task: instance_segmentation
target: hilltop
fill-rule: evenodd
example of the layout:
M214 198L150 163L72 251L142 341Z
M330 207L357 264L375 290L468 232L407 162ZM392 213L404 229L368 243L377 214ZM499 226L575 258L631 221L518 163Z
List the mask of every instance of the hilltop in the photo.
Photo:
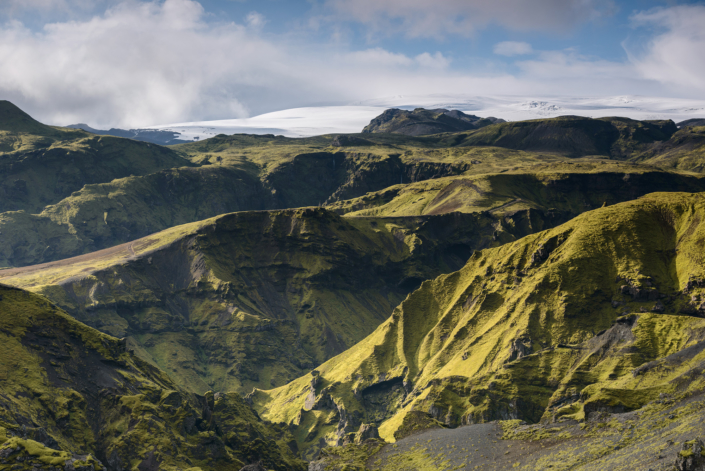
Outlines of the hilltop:
M87 184L107 182L132 175L146 175L162 169L194 165L169 149L126 139L94 136L83 131L51 127L37 122L10 102L0 102L0 196L0 211L25 211L31 213L41 212L45 206L59 202Z

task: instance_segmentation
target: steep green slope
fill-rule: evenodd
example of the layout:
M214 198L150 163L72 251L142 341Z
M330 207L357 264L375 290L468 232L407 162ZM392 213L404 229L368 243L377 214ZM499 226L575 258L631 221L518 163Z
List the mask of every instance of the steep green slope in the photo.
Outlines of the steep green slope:
M327 208L350 217L364 216L391 217L438 214L454 211L461 212L477 212L488 211L495 215L502 215L525 209L558 210L573 217L587 210L630 200L655 191L685 191L696 192L705 190L705 178L664 171L651 167L605 161L580 160L573 162L538 164L499 174L494 173L440 178L404 185L398 185L360 197L329 204Z
M140 346L139 354L163 368L174 379L200 393L209 389L249 392L254 387L280 386L357 343L382 323L396 305L424 280L460 268L475 249L497 245L565 221L560 212L549 215L531 209L500 218L485 214L453 214L404 218L343 218L322 208L296 210L236 213L178 227L127 244L71 259L35 266L0 271L3 282L42 293L82 321L117 336L131 335Z
M23 133L38 136L57 137L61 135L61 131L57 129L40 123L16 106L10 102L5 100L0 100L0 128L6 135L9 133Z
M185 167L161 171L142 177L129 177L102 184L87 185L55 205L48 205L40 215L30 215L23 212L0 213L0 230L7 243L0 248L0 264L7 266L20 266L66 258L120 244L175 226L238 210L254 210L272 207L271 196L258 181L247 173L233 168L208 166L200 168Z
M623 411L637 409L662 393L675 392L689 374L687 367L667 371L657 367L670 356L697 344L705 335L704 311L705 265L703 257L705 194L657 193L633 201L588 212L561 226L499 247L476 252L460 271L428 281L404 300L375 332L349 350L321 365L315 371L279 389L253 392L250 398L265 419L297 425L297 440L311 452L323 437L329 443L340 443L363 424L378 424L382 438L392 440L418 420L410 411L419 411L452 426L501 419L519 418L531 421L561 417L583 418L600 410Z
M85 471L96 469L141 471L158 469L221 470L239 469L246 464L261 460L269 468L280 470L305 469L289 448L290 436L284 428L264 424L237 394L208 393L203 397L186 392L168 378L164 373L135 357L124 341L103 334L80 323L39 296L9 287L0 286L0 438L0 470L67 469Z

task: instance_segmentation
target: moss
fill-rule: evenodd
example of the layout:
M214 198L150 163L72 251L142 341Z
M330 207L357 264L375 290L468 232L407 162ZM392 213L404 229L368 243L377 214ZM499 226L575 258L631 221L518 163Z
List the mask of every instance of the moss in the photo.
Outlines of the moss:
M400 418L412 408L432 413L438 419L468 423L514 418L536 421L554 411L554 404L582 399L581 406L563 410L565 417L591 410L632 410L669 388L662 383L650 384L631 372L643 364L687 347L691 331L701 331L703 319L677 315L686 281L703 277L702 253L695 249L703 236L694 224L705 209L703 195L662 193L589 212L564 225L497 248L475 253L462 270L427 282L409 296L375 332L349 350L317 368L324 383L337 385L331 391L335 403L368 419L364 400L369 391L402 379L407 385L408 396L391 404L393 427L379 426L389 436L401 425ZM305 377L284 387L256 396L256 408L269 420L291 422L308 394ZM623 310L639 305L638 294L625 294L630 283L648 288L647 283L673 300L666 305L677 312L620 317ZM515 339L531 339L533 353L518 349ZM620 310L613 308L612 300L620 298ZM679 252L672 252L677 240Z
M370 439L361 444L350 444L345 446L324 448L317 459L318 466L323 466L327 469L336 469L342 471L366 471L368 468L367 464L371 457L378 453L384 447L385 442L381 440Z

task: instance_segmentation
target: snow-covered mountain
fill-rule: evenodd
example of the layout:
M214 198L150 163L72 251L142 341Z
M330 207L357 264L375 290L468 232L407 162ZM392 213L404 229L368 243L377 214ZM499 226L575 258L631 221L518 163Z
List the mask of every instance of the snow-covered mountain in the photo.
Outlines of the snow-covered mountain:
M575 115L591 117L622 116L640 120L659 119L671 119L677 122L693 118L705 118L705 100L635 96L595 97L582 98L566 97L525 97L499 96L487 97L448 95L429 95L425 96L397 96L363 101L345 106L334 106L299 108L278 111L244 119L232 119L151 126L150 129L180 133L179 139L186 140L205 139L216 135L241 133L282 135L290 137L303 137L323 134L360 132L365 125L388 108L414 109L418 107L455 109L483 117L492 116L512 121L569 115Z

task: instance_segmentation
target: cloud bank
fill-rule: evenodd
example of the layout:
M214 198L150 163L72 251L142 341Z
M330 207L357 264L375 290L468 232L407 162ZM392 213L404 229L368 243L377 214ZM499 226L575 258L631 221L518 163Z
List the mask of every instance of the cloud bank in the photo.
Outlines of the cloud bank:
M636 26L647 26L659 29L659 33L650 41L642 53L631 53L630 58L639 74L644 77L668 84L675 88L705 91L705 5L693 5L691 6L680 6L667 9L657 9L634 15L632 19Z
M536 51L526 42L497 43L493 52L514 58L518 72L504 72L502 67L471 69L455 58L432 49L413 56L374 47L361 50L296 40L284 35L266 35L261 31L268 18L254 10L239 22L213 23L199 3L193 0L140 1L136 0L111 0L111 9L87 19L52 23L35 32L16 20L0 26L0 98L11 100L44 122L55 124L86 122L94 126L142 126L187 121L244 117L278 109L325 104L342 104L383 96L443 94L574 95L663 94L704 97L705 39L700 25L705 24L705 7L695 6L654 10L633 16L635 28L649 28L650 40L639 51L630 51L628 62L612 62L584 56L573 50ZM430 8L419 1L377 0L369 7L390 19L408 23L408 34L425 34L447 25L464 33L494 19L498 11L490 2L449 0L425 23L416 20ZM526 28L520 4L531 3L535 12L554 7L551 19L542 19L544 26L577 20L577 15L604 15L612 3L583 0L525 2L502 0L496 3L519 10L503 20L507 27ZM351 0L344 5L333 2L328 6L367 21L362 8L367 0ZM409 11L402 16L401 4L409 4Z

